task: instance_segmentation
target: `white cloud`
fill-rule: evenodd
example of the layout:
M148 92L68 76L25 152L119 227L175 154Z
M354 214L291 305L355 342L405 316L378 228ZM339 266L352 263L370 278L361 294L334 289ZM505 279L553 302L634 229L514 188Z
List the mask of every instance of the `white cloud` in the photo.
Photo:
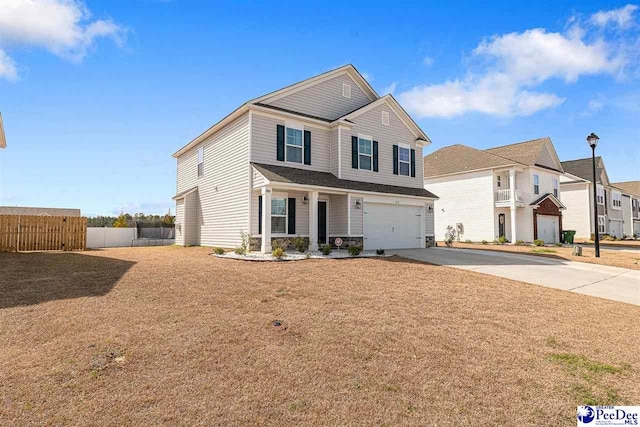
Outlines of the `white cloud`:
M602 109L604 105L601 101L594 100L590 100L588 103L588 109L591 111L597 111Z
M13 81L17 79L17 72L15 64L13 60L0 48L0 78L4 78L8 80Z
M374 81L373 75L372 75L369 73L365 72L361 72L362 77L370 83Z
M393 95L397 87L398 83L399 82L392 82L390 85L382 89L381 93L382 95L391 94Z
M605 11L599 11L591 16L590 21L599 26L604 27L611 24L617 25L618 27L623 29L628 28L634 24L634 14L638 7L637 5L628 4L622 8Z
M425 66L430 67L432 66L434 61L432 57L427 56L423 58L423 61L422 61Z
M90 12L83 3L73 0L3 0L0 16L0 45L5 49L9 46L19 46L23 45L41 47L60 57L79 63L86 55L97 39L102 38L110 38L118 44L122 43L125 32L124 28L109 19L92 21Z
M576 82L583 75L609 75L620 76L628 62L621 42L611 43L601 38L587 38L575 19L565 33L549 32L544 29L533 29L522 32L499 35L483 40L472 52L472 60L481 64L479 71L474 72L468 71L465 77L438 84L419 85L399 95L399 99L408 110L422 117L454 117L470 112L476 112L505 117L530 115L542 110L555 107L563 103L564 99L555 94L535 90L540 84L551 79L561 79L568 83Z

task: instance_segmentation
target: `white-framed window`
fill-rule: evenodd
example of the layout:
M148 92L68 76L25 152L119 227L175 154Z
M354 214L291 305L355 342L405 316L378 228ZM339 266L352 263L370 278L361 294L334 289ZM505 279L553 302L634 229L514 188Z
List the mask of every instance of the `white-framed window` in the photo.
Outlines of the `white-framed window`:
M198 157L197 172L197 176L201 178L204 174L204 147L201 146L198 150Z
M342 96L346 98L351 98L351 85L344 83L342 85Z
M553 179L553 194L557 199L559 196L559 183L557 179Z
M385 125L389 126L389 112L387 111L383 111L381 112L381 116L382 124Z
M398 156L399 168L398 166L399 175L410 176L410 149L409 147L398 145Z
M599 186L597 188L597 203L603 205L604 205L605 201L605 191L603 187Z
M614 208L621 209L622 203L622 194L619 192L613 191L612 194L612 205Z
M272 197L271 202L271 232L283 234L287 233L287 197Z
M373 157L372 142L372 137L363 135L358 135L358 159L359 169L372 170Z
M604 216L600 216L599 214L598 219L598 232L601 233L605 233L606 231L605 225L606 223L606 217Z
M285 160L288 162L302 163L303 159L303 134L302 125L300 128L287 126L285 136Z
M540 194L539 175L535 174L533 176L533 184L534 194L538 195Z
M501 176L502 175L497 175L496 177L497 187L500 188L502 187Z

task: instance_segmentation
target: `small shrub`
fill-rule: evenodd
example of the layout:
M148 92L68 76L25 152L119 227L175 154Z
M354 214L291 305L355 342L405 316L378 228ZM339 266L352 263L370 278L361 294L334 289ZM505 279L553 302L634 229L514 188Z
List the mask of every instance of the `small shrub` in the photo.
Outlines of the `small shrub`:
M355 256L359 255L362 251L362 246L350 246L348 249L348 251L351 256Z
M464 243L469 244L470 244L474 243L470 240L468 239L464 241L466 242Z
M307 251L309 247L309 243L308 240L302 237L298 236L298 237L292 239L291 243L293 244L298 252L303 253Z
M539 239L535 239L537 240L534 240L534 245L537 246L544 246L544 241Z
M223 248L219 247L215 247L213 250L215 254L220 255L224 254L224 252L225 252Z
M524 246L525 242L524 244L524 241L520 240L517 240L515 243L515 245L520 246Z
M506 237L504 236L500 236L498 240L498 243L502 245L503 244L508 243L508 241Z
M487 240L483 240L480 242L484 245L487 245L488 243L488 241Z
M307 252L305 255L305 259L309 259L311 258L311 254Z
M239 255L244 255L246 251L242 246L241 246L234 248L234 252Z
M323 244L320 248L322 254L326 256L330 255L332 251L331 245L327 244Z
M242 241L241 245L237 248L236 249L236 253L241 254L245 254L249 252L250 248L251 238L251 234L247 232L241 232L241 241ZM242 249L242 253L239 253L238 250L240 248Z
M285 255L285 251L283 248L279 247L278 247L272 250L272 256L276 258L280 259Z
M383 255L385 254L385 250L383 249L377 249L376 252L377 255Z
M558 243L553 244L557 247L561 247L563 246L562 243L556 242Z
M288 249L290 242L288 239L272 239L272 249L282 248L285 252Z

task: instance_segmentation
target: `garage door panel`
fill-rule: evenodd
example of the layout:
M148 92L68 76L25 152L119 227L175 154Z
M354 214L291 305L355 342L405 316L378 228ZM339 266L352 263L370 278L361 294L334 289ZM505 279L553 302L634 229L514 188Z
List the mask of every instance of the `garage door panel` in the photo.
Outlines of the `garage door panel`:
M364 212L364 243L365 249L390 249L413 248L421 247L421 227L423 219L422 214L422 208L418 206L372 203L365 203Z
M542 240L546 243L557 243L559 240L559 224L558 217L554 216L546 215L537 215L537 231L538 239Z

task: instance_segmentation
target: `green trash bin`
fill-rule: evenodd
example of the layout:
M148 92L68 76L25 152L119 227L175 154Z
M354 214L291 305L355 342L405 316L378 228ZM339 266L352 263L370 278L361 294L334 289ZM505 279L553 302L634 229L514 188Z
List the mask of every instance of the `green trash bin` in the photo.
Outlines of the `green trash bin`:
M573 244L574 242L574 237L576 233L576 231L574 230L564 230L563 233L563 239L565 243L569 244Z

